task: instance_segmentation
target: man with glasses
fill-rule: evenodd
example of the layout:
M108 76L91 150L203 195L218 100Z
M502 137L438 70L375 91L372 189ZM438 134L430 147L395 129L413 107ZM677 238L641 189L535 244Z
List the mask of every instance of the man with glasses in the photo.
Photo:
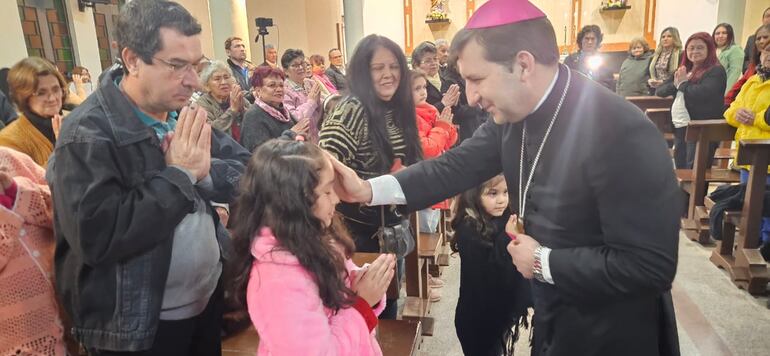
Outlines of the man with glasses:
M222 261L227 255L227 234L208 201L228 203L233 199L237 182L249 154L228 136L209 126L205 110L195 105L185 106L198 84L196 69L204 59L200 39L201 27L189 13L177 3L161 0L134 0L123 6L116 27L116 35L123 67L105 74L94 95L65 119L54 153L55 161L49 167L56 214L54 220L57 243L55 262L57 289L61 303L73 322L72 334L92 355L221 355L220 328L223 308L221 280Z
M334 48L329 51L328 55L330 64L325 73L335 87L340 92L347 92L347 84L345 74L345 69L343 63L343 56L341 50Z

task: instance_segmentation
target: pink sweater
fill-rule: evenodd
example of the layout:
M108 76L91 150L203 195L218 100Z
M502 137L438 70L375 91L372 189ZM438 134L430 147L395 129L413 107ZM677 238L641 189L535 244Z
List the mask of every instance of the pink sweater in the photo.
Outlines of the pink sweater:
M14 204L10 210L0 204L0 291L15 291L11 293L0 293L0 355L13 355L19 353L25 355L65 355L62 324L60 320L53 285L53 259L55 244L52 228L52 207L50 190L43 180L44 170L24 154L5 148L0 148L0 166L8 169L15 182L17 189Z
M381 356L382 352L376 340L374 332L370 332L366 322L361 313L352 307L342 309L335 313L323 305L317 286L310 273L302 266L294 255L286 251L278 249L279 243L268 229L264 229L261 235L255 239L251 250L254 260L247 289L247 301L250 317L260 337L257 355L272 356L292 355ZM350 261L347 268L356 268ZM378 313L384 306L384 302L380 302L380 307Z

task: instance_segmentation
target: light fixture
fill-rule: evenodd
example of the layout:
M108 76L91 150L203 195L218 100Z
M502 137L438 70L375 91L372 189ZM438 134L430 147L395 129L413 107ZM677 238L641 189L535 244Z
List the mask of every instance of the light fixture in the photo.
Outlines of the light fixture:
M111 0L78 0L78 7L81 12L84 12L86 7L96 8L95 7L96 4L110 4Z

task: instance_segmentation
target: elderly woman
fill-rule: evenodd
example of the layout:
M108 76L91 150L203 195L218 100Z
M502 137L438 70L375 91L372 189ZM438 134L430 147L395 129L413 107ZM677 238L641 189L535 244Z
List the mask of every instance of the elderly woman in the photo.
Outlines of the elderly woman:
M564 64L570 68L584 74L590 78L611 90L614 89L612 72L605 63L606 61L603 55L598 52L603 40L603 34L598 25L585 25L577 35L578 51L570 55L564 60Z
M699 32L691 36L686 43L681 67L676 71L672 79L661 85L656 89L656 94L662 97L675 96L671 111L672 121L675 136L674 155L675 166L678 170L682 168L691 169L693 164L695 151L695 143L686 143L685 138L686 128L691 120L699 120L714 119L722 117L723 111L723 99L726 83L726 72L719 62L716 53L716 46L712 36L704 32ZM710 157L717 146L712 146Z
M654 89L672 78L679 66L682 49L682 42L677 28L673 27L669 27L664 29L661 33L659 42L651 60L649 69L650 78L647 83Z
M624 97L648 95L649 91L648 83L649 73L648 69L652 54L646 41L642 38L636 38L631 41L629 48L629 55L622 64L620 69L618 81L616 87L616 93Z
M209 121L213 127L229 134L236 140L239 140L241 130L240 128L243 115L250 105L244 98L243 92L236 82L231 70L226 63L219 61L212 61L200 72L200 82L204 92L198 99L197 103L207 111Z
M326 74L326 69L324 57L320 55L317 54L310 56L309 61L311 65L312 78L320 82L323 86L323 91L321 95L322 100L326 100L326 97L333 94L337 94L337 89Z
M8 80L12 98L20 112L20 116L0 132L0 146L8 147L28 155L39 165L45 166L53 150L56 139L56 135L54 131L54 121L58 124L61 120L60 112L67 95L66 81L53 64L44 59L37 57L28 57L15 64L10 70Z
M283 55L281 59L281 64L286 74L283 103L287 111L294 117L300 119L309 119L309 129L308 138L313 142L317 141L318 131L317 124L322 115L322 100L321 96L322 88L321 84L307 77L308 73L305 63L305 57L303 51L298 49L288 49Z
M731 125L737 128L735 136L735 142L744 139L770 139L770 44L765 44L760 56L760 61L756 65L756 73L747 80L737 97L724 114L726 121ZM770 219L763 217L761 228L763 246L759 249L766 261L770 259ZM741 183L745 184L748 180L748 174L749 166L741 166Z
M369 35L360 41L351 59L348 70L350 95L339 102L330 116L324 120L320 135L319 145L357 173L363 179L376 177L418 162L423 156L416 123L415 107L406 59L400 47L390 39L376 35ZM395 206L377 207L346 203L341 203L336 208L342 215L356 244L356 250L362 252L381 252L377 233L382 227L394 232L393 236L403 241L412 238L395 231L407 232L408 216L403 209ZM386 307L379 317L387 319L395 319L397 312L397 295L389 295ZM402 270L403 258L399 258L398 269Z
M284 86L285 76L282 70L267 66L261 66L256 69L251 79L251 84L254 89L255 103L244 115L241 138L240 143L247 149L253 152L258 146L271 139L284 135L292 138L297 135L306 135L308 131L308 119L304 118L298 121L286 108L283 103L285 92Z
M756 70L761 62L760 55L762 51L761 49L770 43L770 24L760 26L750 38L754 39L749 50L750 56L746 70L725 96L725 104L726 108L730 106L740 92L743 86L752 76L756 74Z
M428 80L427 91L427 102L435 107L440 113L447 106L451 107L457 105L460 94L458 85L454 84L442 77L439 71L438 50L434 44L426 41L418 45L412 53L412 66L416 69L418 69L425 73Z
M724 67L727 74L727 83L725 94L729 92L741 76L742 72L744 57L743 49L735 43L734 32L733 27L727 23L721 23L715 27L712 36L716 44L719 62Z

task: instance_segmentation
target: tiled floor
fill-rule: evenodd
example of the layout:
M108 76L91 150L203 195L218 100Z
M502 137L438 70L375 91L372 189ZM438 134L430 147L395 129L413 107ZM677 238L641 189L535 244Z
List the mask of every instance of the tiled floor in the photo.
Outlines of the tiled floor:
M678 271L673 290L674 302L677 314L681 351L681 355L726 356L770 356L770 310L766 308L767 297L754 297L734 286L725 271L716 268L708 259L713 247L704 247L681 236L680 243ZM463 355L455 334L453 320L458 291L460 259L454 256L451 260L451 266L446 268L442 277L448 284L442 289L442 300L432 306L432 315L436 320L434 336L424 338L421 350L421 356L448 356ZM525 331L521 336L515 355L529 355L528 335Z

